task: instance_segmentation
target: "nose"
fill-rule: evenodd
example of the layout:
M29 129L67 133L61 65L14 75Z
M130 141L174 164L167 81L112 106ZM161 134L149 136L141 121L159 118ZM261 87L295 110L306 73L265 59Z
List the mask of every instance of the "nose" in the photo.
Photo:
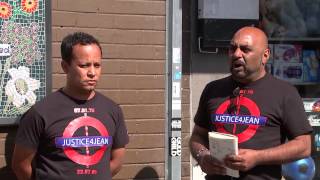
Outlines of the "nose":
M94 66L90 66L88 70L88 76L90 77L94 77L96 75L96 71Z
M233 58L237 58L242 57L242 52L240 48L238 47L239 48L235 48L231 55Z

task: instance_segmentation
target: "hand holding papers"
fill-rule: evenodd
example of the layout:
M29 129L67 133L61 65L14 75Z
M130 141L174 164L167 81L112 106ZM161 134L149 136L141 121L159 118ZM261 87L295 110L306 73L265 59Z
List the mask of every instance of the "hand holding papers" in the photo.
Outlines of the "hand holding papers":
M233 154L238 155L238 140L237 136L236 136L229 134L214 132L210 132L208 133L209 137L209 142L210 152L212 156L222 162L226 155ZM226 174L233 177L239 177L239 171L228 168L226 168L227 170Z

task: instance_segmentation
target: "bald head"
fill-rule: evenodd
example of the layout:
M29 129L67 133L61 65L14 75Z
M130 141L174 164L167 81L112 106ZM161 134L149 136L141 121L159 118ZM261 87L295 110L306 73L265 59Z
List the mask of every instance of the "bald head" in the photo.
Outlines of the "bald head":
M257 80L261 78L265 75L265 65L269 59L270 51L268 47L268 42L267 37L263 31L257 28L253 27L243 27L236 32L233 37L230 43L229 54L231 64L230 68L233 78L238 81L242 83L249 83Z
M247 36L253 39L251 40L256 43L255 44L263 49L267 49L268 47L268 40L266 35L261 29L254 27L247 26L240 29L234 34L233 39L238 38L240 37L238 36Z

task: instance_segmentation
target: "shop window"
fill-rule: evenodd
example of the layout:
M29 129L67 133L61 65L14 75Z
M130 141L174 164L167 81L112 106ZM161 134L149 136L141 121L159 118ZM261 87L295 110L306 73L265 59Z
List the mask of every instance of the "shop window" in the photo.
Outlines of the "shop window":
M314 127L312 156L315 161L316 170L315 179L320 179L320 173L319 169L320 163L319 159L320 155L320 145L319 141L320 131L320 50L320 1L316 0L259 0L260 25L261 27L269 37L269 46L272 52L272 55L267 66L268 71L276 77L294 84L297 88L304 101L304 106L309 122Z
M320 67L319 63L320 57L320 19L316 17L320 16L320 2L316 0L301 1L297 0L260 0L260 6L259 10L260 14L260 26L265 31L269 38L269 44L272 54L268 66L269 72L278 78L285 80L297 85L307 85L318 84L320 81Z
M231 39L234 33L240 28L244 26L257 26L259 22L259 1L255 0L198 0L198 23L197 28L198 48L200 53L217 53L219 49L222 50L228 47Z

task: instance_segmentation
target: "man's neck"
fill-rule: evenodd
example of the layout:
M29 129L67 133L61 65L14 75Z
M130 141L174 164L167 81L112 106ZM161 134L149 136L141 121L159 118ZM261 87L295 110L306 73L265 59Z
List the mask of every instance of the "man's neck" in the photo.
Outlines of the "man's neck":
M62 90L64 93L71 97L75 99L82 100L89 100L93 98L95 94L95 91L94 90L90 91L80 92L82 91L72 89L67 87L63 87Z
M232 76L234 80L242 84L246 85L254 82L257 81L262 78L265 77L266 73L267 72L262 72L257 76L251 75L255 77L253 78L247 77L242 79L236 78Z

